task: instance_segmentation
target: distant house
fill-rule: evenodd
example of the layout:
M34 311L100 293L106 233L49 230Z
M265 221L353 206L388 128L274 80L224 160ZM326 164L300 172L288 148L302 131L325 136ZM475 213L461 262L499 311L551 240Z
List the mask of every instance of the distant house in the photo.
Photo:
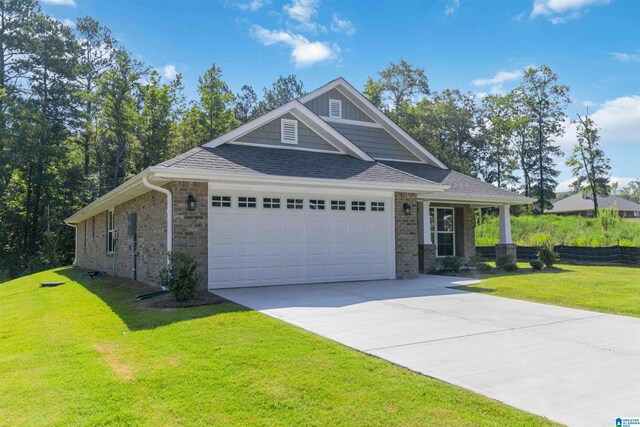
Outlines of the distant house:
M590 193L578 193L555 202L552 210L547 211L548 213L562 215L579 215L585 217L594 217L594 207L592 197ZM640 204L628 200L618 196L598 196L598 205L599 209L605 209L616 208L619 212L619 216L625 218L640 218Z

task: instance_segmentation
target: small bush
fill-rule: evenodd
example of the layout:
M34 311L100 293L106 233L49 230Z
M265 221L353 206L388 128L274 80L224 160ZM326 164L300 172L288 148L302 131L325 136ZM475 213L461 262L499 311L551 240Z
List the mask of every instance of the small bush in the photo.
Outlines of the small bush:
M529 262L530 266L535 270L540 270L543 268L543 264L541 260L536 259Z
M496 267L501 269L503 265L511 264L515 263L514 259L512 255L505 255L498 258L497 257L496 263Z
M184 301L188 300L194 296L196 291L202 280L201 275L196 271L197 263L194 257L188 254L179 252L169 253L169 265L161 270L158 276L158 281L160 285L166 287L174 296L177 301Z
M478 263L486 263L487 260L482 256L477 254L476 255L469 257L468 264L471 267L476 267Z
M440 260L440 271L445 272L458 272L462 264L462 262L460 258L449 256L451 257L445 257Z
M485 273L491 271L492 267L487 263L485 262L477 262L475 265L475 267L477 271Z
M537 254L538 258L546 267L550 267L554 265L558 261L559 257L557 253L553 249L550 245L546 245L540 247Z

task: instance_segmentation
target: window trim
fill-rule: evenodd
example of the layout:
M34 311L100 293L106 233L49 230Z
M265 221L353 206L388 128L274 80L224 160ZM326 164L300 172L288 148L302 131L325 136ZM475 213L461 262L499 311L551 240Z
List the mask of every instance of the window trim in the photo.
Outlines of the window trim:
M232 205L232 198L231 196L219 195L211 195L211 207L218 208L222 208L231 207ZM214 198L218 198L221 200L214 200ZM219 205L214 205L214 203L219 203ZM227 199L229 200L224 200Z
M287 198L286 201L286 209L297 210L303 210L304 208L304 199L292 198Z
M360 200L352 200L351 203L351 211L359 212L363 212L366 211L366 201Z
M115 254L115 217L114 208L107 210L107 250L107 254Z
M329 101L329 113L328 117L334 119L341 119L342 117L342 100L338 99L334 99L330 98ZM332 105L334 102L337 106L338 104L338 109L339 115L333 115L332 112Z
M309 199L308 203L309 209L310 210L318 211L319 210L326 210L326 206L325 199Z
M385 202L383 201L371 201L370 204L370 211L375 212L385 212L386 208Z
M253 209L257 208L258 203L257 201L257 197L255 196L238 196L238 208L242 208L244 209L246 208Z
M449 256L456 257L456 219L455 208L451 206L438 206L434 207L429 207L429 215L432 209L434 212L433 221L430 221L434 231L430 230L432 243L435 247L436 253L436 258L443 258ZM452 210L452 231L449 232L445 231L437 231L437 209L444 210ZM439 234L452 234L453 238L452 239L452 255L439 255L437 236Z
M262 200L262 207L265 209L280 209L281 207L281 198L277 197L278 198L270 197L263 197Z
M281 118L281 143L285 144L296 145L298 144L299 140L298 124L298 120ZM285 134L284 129L286 124L293 125L294 127L294 140L285 139Z
M335 211L346 211L346 200L331 200L330 205L330 210Z

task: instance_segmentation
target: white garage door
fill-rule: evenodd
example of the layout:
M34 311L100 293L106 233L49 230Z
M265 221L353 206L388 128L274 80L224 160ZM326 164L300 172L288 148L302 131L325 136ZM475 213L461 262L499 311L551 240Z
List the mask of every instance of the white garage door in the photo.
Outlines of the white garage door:
M209 288L240 287L382 279L395 278L393 211L393 199L387 196L379 197L342 196L323 194L311 194L233 192L211 188L209 198Z

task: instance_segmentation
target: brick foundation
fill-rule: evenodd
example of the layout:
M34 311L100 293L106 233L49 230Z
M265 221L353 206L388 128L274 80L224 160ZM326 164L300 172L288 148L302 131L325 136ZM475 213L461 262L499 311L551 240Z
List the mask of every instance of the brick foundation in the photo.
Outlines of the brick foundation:
M498 244L495 246L496 252L496 260L504 256L509 255L513 257L514 263L517 259L517 246L514 244Z

